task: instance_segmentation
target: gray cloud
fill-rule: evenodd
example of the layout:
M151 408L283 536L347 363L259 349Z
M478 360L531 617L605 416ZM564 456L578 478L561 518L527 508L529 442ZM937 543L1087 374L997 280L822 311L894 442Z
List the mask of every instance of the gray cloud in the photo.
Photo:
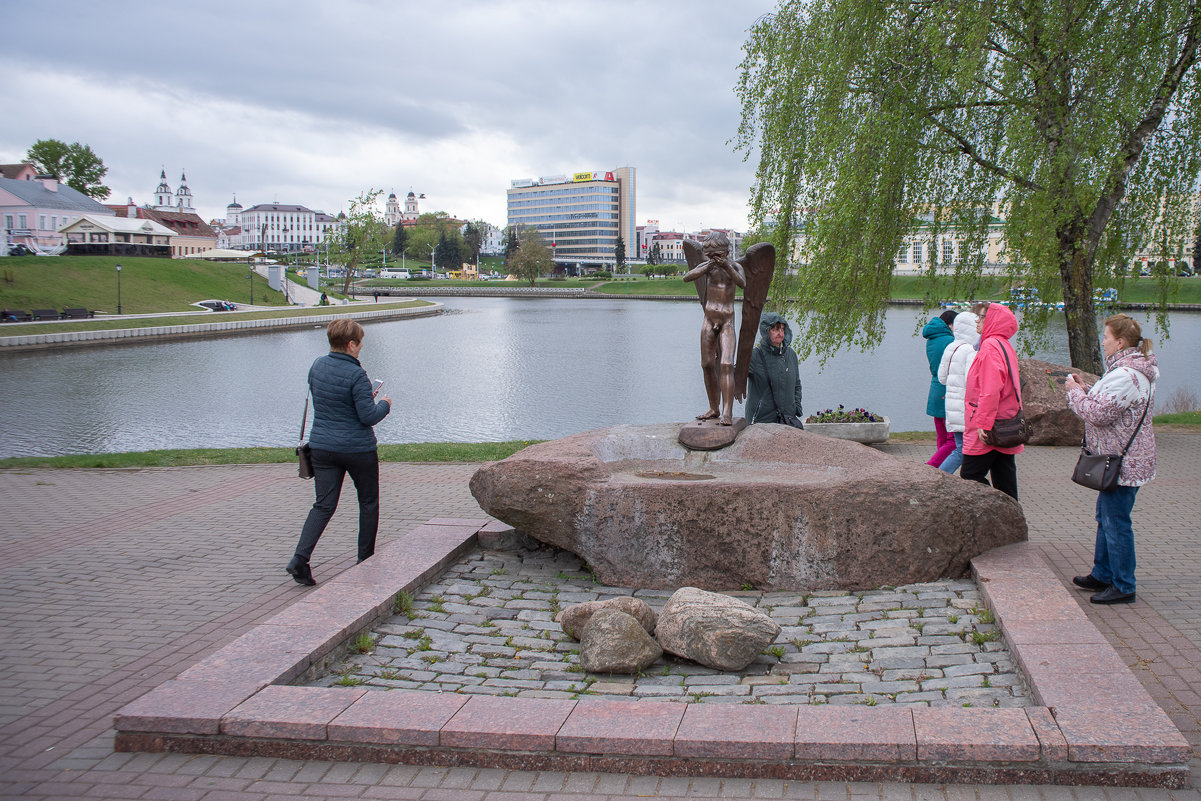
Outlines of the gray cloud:
M114 199L147 202L163 164L173 185L183 167L204 216L219 216L235 191L244 205L277 199L335 211L366 187L426 192L428 207L503 224L504 192L510 179L632 164L639 169L638 215L686 224L743 225L752 169L726 144L738 126L738 107L733 92L746 29L773 5L717 2L464 2L440 5L374 2L259 2L230 7L146 2L93 3L67 0L55 8L71 25L56 26L52 45L43 37L9 37L0 64L8 78L0 91L0 100L10 111L0 138L0 160L17 160L35 139L50 137L87 142L106 160ZM8 30L38 30L43 20L36 4L7 8Z

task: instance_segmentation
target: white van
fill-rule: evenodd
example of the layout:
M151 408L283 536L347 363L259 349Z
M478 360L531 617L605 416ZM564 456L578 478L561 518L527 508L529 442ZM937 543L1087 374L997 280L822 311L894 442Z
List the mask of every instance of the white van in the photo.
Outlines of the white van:
M411 276L410 271L404 270L382 269L379 274L379 277L385 279L409 279Z

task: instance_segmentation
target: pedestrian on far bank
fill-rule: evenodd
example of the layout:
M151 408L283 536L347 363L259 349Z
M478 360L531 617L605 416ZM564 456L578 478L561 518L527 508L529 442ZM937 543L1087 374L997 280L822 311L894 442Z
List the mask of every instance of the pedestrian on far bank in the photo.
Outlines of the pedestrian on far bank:
M945 388L946 429L955 439L955 448L938 467L941 471L953 474L963 463L963 434L966 420L965 407L967 374L976 355L976 345L979 339L977 328L977 315L969 310L955 315L952 327L955 339L945 350L938 371L938 378Z
M962 478L989 484L1018 500L1017 474L1015 456L1024 450L1024 446L1001 447L989 442L989 433L997 419L1012 418L1021 408L1021 399L1017 355L1009 339L1017 332L1017 321L1011 310L999 303L980 303L973 308L979 317L978 328L981 338L977 354L968 371L965 390L965 422L963 460L960 473Z
M1136 559L1131 514L1138 489L1155 478L1156 451L1151 412L1154 388L1159 376L1156 356L1151 351L1151 340L1141 337L1141 325L1127 314L1118 314L1106 320L1102 344L1107 370L1088 391L1073 373L1064 380L1068 406L1085 423L1085 444L1092 453L1119 454L1126 449L1119 472L1118 485L1113 491L1098 493L1095 509L1097 528L1093 568L1089 574L1072 578L1077 587L1096 592L1089 600L1097 604L1133 603L1136 595Z
M314 475L315 501L307 516L294 555L285 570L296 582L305 585L315 585L310 565L310 559L316 544L336 510L345 476L349 473L357 493L359 506L358 561L362 562L374 554L379 514L379 476L377 442L372 427L389 414L392 404L388 395L376 399L372 383L358 360L364 334L363 327L353 320L340 318L329 323L326 330L331 351L311 364L308 379L314 413L309 438Z
M951 326L956 315L956 311L948 310L930 320L923 329L922 334L926 341L926 350L931 376L927 405L927 414L934 418L936 433L936 451L926 464L938 468L942 463L955 449L955 440L946 427L946 416L945 401L946 387L939 381L938 371L945 349L955 341Z
M374 303L378 303L379 296L379 292L375 291L374 293L373 291Z
M747 396L744 410L747 423L781 423L802 429L802 392L797 354L790 347L794 335L785 318L773 311L762 315L760 322L760 339L752 352L748 370Z

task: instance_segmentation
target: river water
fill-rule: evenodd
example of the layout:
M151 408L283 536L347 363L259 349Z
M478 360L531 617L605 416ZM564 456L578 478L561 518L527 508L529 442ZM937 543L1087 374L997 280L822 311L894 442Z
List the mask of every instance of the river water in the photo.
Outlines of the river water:
M449 298L442 316L369 324L360 361L393 399L394 411L375 430L381 442L486 441L552 438L621 423L640 424L687 420L707 407L699 365L700 307L694 302L669 301L515 298ZM323 329L313 329L239 337L0 355L0 388L4 425L0 456L132 451L167 448L293 445L299 433L308 366L328 348ZM801 365L806 414L835 405L862 406L891 417L893 431L933 430L925 411L929 374L915 307L889 307L884 341L874 352L839 352L819 371L816 358ZM1163 375L1157 394L1165 401L1180 386L1201 394L1201 313L1173 313L1171 339L1156 343ZM1066 335L1060 333L1038 357L1067 364Z

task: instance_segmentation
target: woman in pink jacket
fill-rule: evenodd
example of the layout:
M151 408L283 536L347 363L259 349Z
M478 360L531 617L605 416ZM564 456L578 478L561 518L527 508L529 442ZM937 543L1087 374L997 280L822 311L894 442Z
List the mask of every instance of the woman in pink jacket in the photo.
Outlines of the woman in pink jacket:
M966 416L961 474L963 478L987 484L990 474L992 487L1018 499L1015 455L1025 448L1021 445L1003 448L989 442L988 433L996 420L1014 417L1022 406L1017 354L1009 340L1017 330L1017 319L1008 308L998 303L985 303L975 307L979 320L978 329L982 335L977 355L967 374L965 405Z

